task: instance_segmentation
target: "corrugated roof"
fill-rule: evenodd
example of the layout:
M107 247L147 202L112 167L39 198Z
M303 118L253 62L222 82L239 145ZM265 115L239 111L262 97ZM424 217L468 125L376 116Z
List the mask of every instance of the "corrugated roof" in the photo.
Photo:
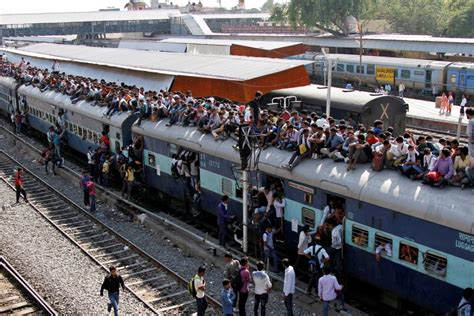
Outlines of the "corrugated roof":
M222 14L192 14L198 16L199 16L204 19L250 19L252 18L257 19L261 19L265 20L270 18L271 15L268 13L224 13Z
M171 16L177 16L181 15L180 10L139 10L135 11L104 11L82 12L47 13L21 14L14 14L0 15L0 25L23 24L52 23L68 23L81 22L104 21L115 21L138 20L167 20Z
M237 81L243 81L274 74L311 63L311 61L291 60L234 56L208 55L202 55L156 52L128 49L102 48L83 46L42 43L30 45L19 49L6 48L0 49L8 52L41 58L65 60L81 63L93 64L149 72L171 75L177 75Z
M161 42L170 43L196 44L203 45L214 45L227 46L238 45L260 49L267 50L272 50L292 46L303 44L300 42L290 42L268 41L263 42L261 41L240 40L214 39L188 38L169 38L167 39L161 40Z

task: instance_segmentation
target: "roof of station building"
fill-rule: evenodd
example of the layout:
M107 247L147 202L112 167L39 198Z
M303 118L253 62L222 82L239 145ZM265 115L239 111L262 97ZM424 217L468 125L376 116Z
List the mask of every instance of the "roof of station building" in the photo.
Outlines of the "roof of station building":
M124 11L102 11L80 12L45 13L17 14L8 14L0 15L0 25L31 24L46 24L63 23L86 22L117 21L140 20L168 20L170 16L177 16L181 15L180 10L166 10L146 10Z
M295 42L273 41L256 41L246 40L216 39L190 38L168 38L160 41L160 42L169 43L192 44L207 45L228 46L237 45L266 50L272 50L287 47L298 45L302 45L302 42Z
M55 59L80 63L113 67L146 72L158 73L167 75L197 77L235 81L244 81L282 72L311 63L311 61L276 59L235 56L211 55L201 55L147 51L128 49L90 47L86 46L40 43L23 47L19 49L3 48L4 51L25 56L48 59Z

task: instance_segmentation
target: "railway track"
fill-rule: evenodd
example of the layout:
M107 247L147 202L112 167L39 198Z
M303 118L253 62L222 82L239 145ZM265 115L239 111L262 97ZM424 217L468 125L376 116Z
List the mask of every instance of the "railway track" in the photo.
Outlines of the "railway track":
M41 297L21 275L4 257L0 256L0 315L48 315L55 316L59 314Z
M124 279L127 290L135 296L142 302L154 313L160 315L183 315L195 313L195 300L189 294L187 290L187 280L180 276L171 269L149 255L133 243L103 224L91 214L34 174L5 152L0 151L0 178L13 188L12 181L16 167L21 166L24 171L24 186L27 191L30 205L66 237L106 271L110 265L116 266ZM217 313L220 308L219 302L208 295L209 311Z

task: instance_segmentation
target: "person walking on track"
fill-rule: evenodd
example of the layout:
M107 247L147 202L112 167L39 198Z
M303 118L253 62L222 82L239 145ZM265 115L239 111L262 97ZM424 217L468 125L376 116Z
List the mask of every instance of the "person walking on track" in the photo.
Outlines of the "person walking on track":
M89 207L90 203L89 189L87 186L88 181L89 183L90 178L86 171L84 170L81 177L80 182L80 187L82 188L83 192L83 197L84 205L85 207Z
M27 202L28 202L26 192L23 187L22 168L19 167L15 175L15 179L16 197L16 203L19 203L20 195L23 195L24 201Z
M204 316L208 305L205 295L206 282L204 280L204 275L206 271L205 267L201 266L200 268L199 266L197 273L193 279L194 287L196 291L197 316Z
M124 282L122 278L118 273L116 267L112 266L109 269L110 273L104 280L100 290L100 295L103 296L104 289L108 291L108 294L110 302L107 309L109 313L113 307L114 312L114 316L118 316L119 302L119 295L120 285L122 288L122 290L125 290Z

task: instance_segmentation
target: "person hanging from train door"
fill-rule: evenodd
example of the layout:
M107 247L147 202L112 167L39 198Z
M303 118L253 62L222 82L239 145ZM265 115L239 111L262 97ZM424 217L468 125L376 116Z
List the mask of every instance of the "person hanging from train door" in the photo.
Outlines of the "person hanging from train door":
M219 245L225 248L226 246L225 241L226 243L227 227L227 223L231 218L232 217L228 215L228 207L229 197L225 194L221 199L221 201L218 206L218 217L217 222L219 229L218 237L219 241Z
M15 176L16 199L16 203L19 203L20 195L23 195L23 200L24 198L25 203L28 203L27 196L27 194L23 186L23 179L22 174L23 176L23 171L21 167L18 167Z

